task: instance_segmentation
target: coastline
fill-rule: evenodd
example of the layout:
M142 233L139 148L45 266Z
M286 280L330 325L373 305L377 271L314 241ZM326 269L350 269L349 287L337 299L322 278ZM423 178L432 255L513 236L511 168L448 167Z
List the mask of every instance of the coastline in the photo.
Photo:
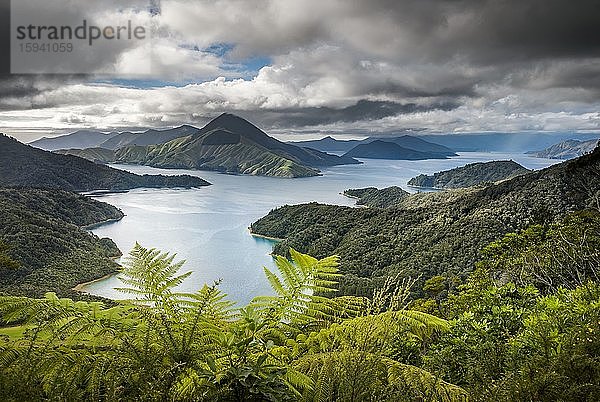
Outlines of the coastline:
M86 282L81 283L72 288L72 290L81 293L88 293L85 289L85 287L92 284L103 280L108 279L115 275L116 275L120 272L116 271L115 272L107 274L99 278Z
M80 228L84 230L92 230L104 225L121 221L125 215L123 214L124 215L118 218L113 218L98 222L89 225L81 226Z
M347 194L344 192L340 192L339 194L350 199L352 199L356 200L355 204L350 208L369 208L369 206L367 205L358 204L358 203L361 199L360 197L354 196Z
M257 234L253 232L252 231L250 227L247 228L247 229L250 235L253 237L259 238L272 241L275 242L281 242L285 240L286 239L272 237L263 235Z
M81 293L89 293L85 291L85 287L89 285L109 278L119 273L119 270L109 273L93 280L77 284L72 290ZM106 224L114 223L120 221L126 216L123 212L119 218L114 218L108 219L88 225L80 227L85 230L92 230ZM118 250L121 254L113 257L112 258L115 262L122 257L122 251Z
M347 192L340 192L339 194L351 199L360 200L360 197L354 196L347 194L345 193Z
M113 194L120 194L127 193L131 190L94 190L90 191L87 191L79 192L80 195L91 197L96 197Z
M418 186L407 184L407 186L413 189L418 190L432 190L441 191L448 190L448 189L440 187L434 187L422 186Z

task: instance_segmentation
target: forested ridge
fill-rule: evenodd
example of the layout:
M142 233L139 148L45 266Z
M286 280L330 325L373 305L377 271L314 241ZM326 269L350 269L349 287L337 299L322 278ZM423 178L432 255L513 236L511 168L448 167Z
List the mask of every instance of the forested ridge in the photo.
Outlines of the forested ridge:
M95 163L77 156L55 154L23 144L12 138L0 134L0 186L9 187L16 187L23 186L28 187L58 189L72 191L111 190L125 190L143 187L159 188L166 187L199 187L209 185L206 181L200 178L187 175L175 176L153 175L138 175Z
M403 198L409 195L409 193L397 186L394 186L382 189L379 189L372 187L360 189L351 189L344 191L344 195L357 199L357 205L371 207L386 208L395 205Z
M0 252L13 263L3 263L0 255L0 293L38 297L49 291L54 291L62 295L77 295L70 289L80 283L92 280L116 271L117 265L112 259L120 255L120 251L111 239L101 239L81 227L109 220L117 220L123 218L123 213L113 206L76 194L63 191L20 188L0 188L0 241L4 246L4 252Z
M465 278L479 256L479 252L484 246L505 234L523 229L534 223L546 224L560 219L570 212L600 205L600 149L582 157L481 188L461 189L435 193L421 193L402 198L392 207L362 209L324 205L314 203L278 208L250 226L255 234L286 239L275 246L275 253L285 254L289 246L318 257L334 254L341 256L341 271L346 274L339 290L346 294L367 294L387 276L398 273L407 276L421 276L422 280L441 274Z
M514 161L496 161L472 163L467 165L429 175L422 174L409 180L408 185L419 187L442 188L448 189L455 188L461 188L505 180L529 172L529 170Z

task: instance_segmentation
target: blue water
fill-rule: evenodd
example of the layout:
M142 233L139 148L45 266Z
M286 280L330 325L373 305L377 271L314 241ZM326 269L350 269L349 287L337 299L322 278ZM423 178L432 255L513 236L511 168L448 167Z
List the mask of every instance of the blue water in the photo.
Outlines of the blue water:
M247 228L253 222L268 213L271 209L287 204L296 204L314 201L331 204L353 206L355 201L339 194L346 189L374 186L379 188L396 185L414 193L406 184L409 179L421 173L429 174L479 161L512 159L530 169L540 169L559 161L531 157L521 154L477 153L463 153L459 156L446 160L407 161L365 160L363 165L339 166L323 170L323 176L297 179L226 175L213 172L157 169L142 166L118 165L114 167L140 174L188 174L201 177L211 182L212 186L196 189L139 189L123 193L102 195L95 198L120 208L126 215L121 221L105 225L92 230L97 236L111 238L125 254L138 242L145 247L177 253L177 259L186 259L183 271L193 273L182 286L182 291L194 291L206 283L221 279L221 288L231 299L243 305L256 296L271 293L261 267L274 267L270 253L273 245L271 241L251 236ZM120 300L126 296L113 289L122 285L116 276L85 286L85 292Z

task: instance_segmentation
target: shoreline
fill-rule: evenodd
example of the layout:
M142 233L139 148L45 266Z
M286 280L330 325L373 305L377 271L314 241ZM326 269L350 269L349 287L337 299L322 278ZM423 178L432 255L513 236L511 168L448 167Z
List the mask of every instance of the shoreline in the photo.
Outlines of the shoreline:
M253 232L252 231L250 227L247 228L247 229L250 235L253 237L259 238L272 241L275 242L281 242L285 240L286 239L272 237L263 235L257 234Z
M347 194L344 192L340 192L339 194L346 197L350 199L360 200L362 198L355 196L354 196Z
M85 287L94 283L107 279L111 278L113 276L118 275L119 271L115 271L115 272L107 274L99 278L89 281L78 284L70 290L72 290L80 293L84 293L88 294L90 293L85 290Z
M361 197L354 196L347 194L344 192L340 192L339 194L347 198L351 199L356 200L355 204L349 208L369 208L369 206L367 205L358 204L358 203L361 199Z
M439 187L418 186L407 184L407 186L413 189L418 190L430 190L443 191L448 190L447 188Z
M79 192L79 194L84 196L91 197L98 197L106 195L117 194L122 194L127 193L131 190L94 190L90 191L85 191Z
M115 223L120 221L125 217L124 213L120 218L113 218L98 222L89 225L81 226L80 228L84 230L92 230L97 228L106 224Z
M118 270L111 273L106 274L101 277L86 282L80 283L75 286L71 290L81 293L90 294L84 288L89 285L109 278L115 275L118 275L119 271ZM118 218L113 218L98 222L88 225L80 227L82 230L86 230L90 231L104 225L121 221L126 215L124 213ZM111 257L115 262L123 256L122 251L117 248L121 255ZM114 242L111 238L110 240Z
M139 166L152 168L156 169L173 170L193 171L214 173L229 176L258 177L269 177L281 179L286 179L309 178L323 176L323 172L315 168L312 169L318 172L314 175L302 176L288 176L266 175L257 175L238 172L231 172L215 169L210 169L206 168L204 169L188 167L178 167L156 166L144 164L129 162L124 163L108 162L107 165L112 165L111 168L115 165L126 166ZM198 177L207 182L208 184L197 187L198 188L214 185L198 176L189 175L193 177ZM125 171L129 172L127 169L118 169ZM190 173L179 173L183 175ZM127 192L131 190L125 190L122 192ZM155 187L147 187L151 189ZM161 175L159 172L157 175ZM165 176L171 176L170 174ZM121 190L117 190L119 193Z

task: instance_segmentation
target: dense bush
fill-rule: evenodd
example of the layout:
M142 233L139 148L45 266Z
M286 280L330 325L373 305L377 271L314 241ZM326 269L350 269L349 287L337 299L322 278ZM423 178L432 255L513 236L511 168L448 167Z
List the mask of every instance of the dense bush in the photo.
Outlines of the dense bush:
M533 224L547 225L559 221L568 213L590 207L600 209L600 148L593 153L577 159L481 188L447 191L440 193L417 194L401 198L389 208L370 208L362 209L314 204L285 206L272 211L265 217L252 224L251 228L254 233L285 239L275 247L275 252L284 255L289 246L318 257L334 254L341 256L341 270L347 278L341 282L340 292L347 294L369 293L379 278L400 273L406 276L420 276L423 281L433 276L440 275L465 279L479 257L480 251L484 246L508 233L520 231ZM354 278L365 278L355 282L350 282Z
M450 298L447 302L450 316L456 317L451 322L451 331L441 338L424 357L425 365L447 380L461 386L469 391L473 401L595 401L600 399L600 298L600 288L597 283L590 282L571 290L561 289L551 295L543 296L532 286L518 287L510 283L499 288L477 281L472 281L459 295Z
M100 239L81 227L112 219L121 219L123 215L121 211L107 204L82 196L58 190L18 189L0 189L0 239L6 246L4 251L0 250L0 261L3 254L18 264L0 264L0 293L38 297L51 290L62 295L76 295L70 291L77 284L95 279L115 271L118 267L112 259L120 255L120 251L110 239Z
M187 175L178 176L148 175L142 176L98 164L76 156L55 154L23 144L12 138L0 134L0 186L19 186L57 189L73 191L114 190L123 190L142 187L198 187L210 184L200 178Z

